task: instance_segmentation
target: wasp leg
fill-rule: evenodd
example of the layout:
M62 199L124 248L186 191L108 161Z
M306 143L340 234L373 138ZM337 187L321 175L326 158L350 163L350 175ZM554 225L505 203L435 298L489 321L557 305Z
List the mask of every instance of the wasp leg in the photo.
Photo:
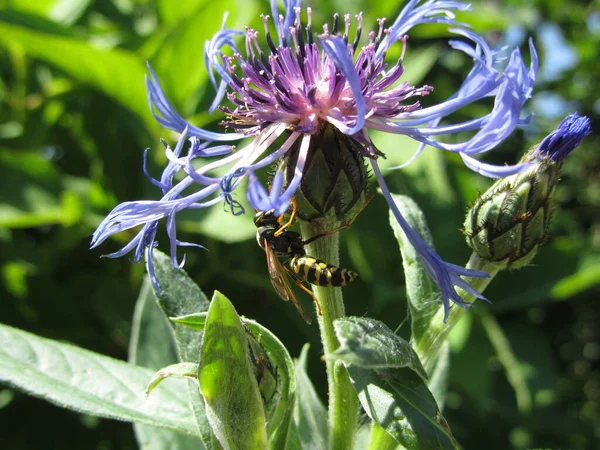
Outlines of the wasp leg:
M293 271L288 268L289 267L283 266L286 271L291 277L296 285L302 289L310 295L315 303L317 307L317 312L320 317L322 315L320 302L312 291L312 290L308 288L303 284L302 280L299 279Z
M292 197L292 211L289 220L276 231L275 230L274 236L278 237L279 236L283 233L285 229L289 228L292 224L293 220L295 217L297 206L296 207L296 202L294 197ZM278 221L284 216L282 215L278 220Z

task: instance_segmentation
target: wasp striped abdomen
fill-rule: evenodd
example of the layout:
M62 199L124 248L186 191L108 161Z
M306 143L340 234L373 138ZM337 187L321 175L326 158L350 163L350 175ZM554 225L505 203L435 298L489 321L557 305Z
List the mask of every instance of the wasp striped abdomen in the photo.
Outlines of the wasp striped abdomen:
M335 266L313 257L306 255L301 256L294 256L290 261L290 266L294 274L300 279L315 285L327 287L338 286L344 286L355 279L359 275L351 270Z

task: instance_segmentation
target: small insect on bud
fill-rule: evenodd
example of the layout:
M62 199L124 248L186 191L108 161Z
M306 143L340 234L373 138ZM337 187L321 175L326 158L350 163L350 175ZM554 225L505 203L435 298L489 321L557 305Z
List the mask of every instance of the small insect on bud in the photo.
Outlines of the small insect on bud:
M255 370L255 375L263 401L265 406L269 406L277 391L277 373L269 358L268 354L263 347L260 342L248 328L244 327L247 335L250 358Z
M312 137L301 183L295 194L297 205L297 214L300 219L307 221L312 221L324 218L330 218L340 221L345 221L349 215L361 208L367 196L368 175L360 144L331 125L324 125L322 130ZM287 173L286 177L288 181L292 179L298 156L298 148L294 148L285 162L287 166Z
M547 240L549 223L555 208L552 195L559 178L563 160L591 131L589 118L573 114L566 117L558 127L537 145L531 148L521 161L527 166L520 173L497 180L484 194L479 197L469 211L465 223L465 232L469 246L484 260L497 263L504 269L509 268L516 269L529 264L542 244Z

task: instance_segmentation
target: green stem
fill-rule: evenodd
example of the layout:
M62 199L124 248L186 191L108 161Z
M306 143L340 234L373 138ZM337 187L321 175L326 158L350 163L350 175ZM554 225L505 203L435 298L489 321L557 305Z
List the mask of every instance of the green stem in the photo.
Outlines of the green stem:
M329 448L337 450L352 450L358 415L358 397L352 385L347 371L341 363L336 363L325 358L328 384L329 404ZM322 287L313 285L312 289L320 304L321 312L318 320L325 357L335 351L340 345L335 333L333 324L334 320L344 317L345 311L341 287ZM331 264L339 265L339 235L335 233L323 237L306 246L307 254ZM326 230L316 224L301 222L301 232L304 239L320 234Z
M455 306L451 308L446 324L443 322L444 312L444 307L440 308L432 320L426 332L419 341L414 343L414 347L425 369L429 372L432 368L437 358L439 351L453 328L467 310L464 308ZM468 269L480 270L490 274L490 278L465 278L473 288L482 293L498 272L500 268L497 264L487 262L481 259L477 254L473 253L467 265ZM462 296L465 302L474 302L476 299L472 294L462 291Z

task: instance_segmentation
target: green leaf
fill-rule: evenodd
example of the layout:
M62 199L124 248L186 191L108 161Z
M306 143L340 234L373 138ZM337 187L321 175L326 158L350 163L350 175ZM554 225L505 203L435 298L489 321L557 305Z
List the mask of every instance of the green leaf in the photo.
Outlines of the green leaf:
M376 422L372 420L369 439L367 440L366 444L361 447L354 447L359 449L362 448L367 448L370 450L397 450L399 446L398 442L383 428Z
M428 274L419 257L417 252L407 239L392 213L390 211L390 224L401 249L406 282L407 295L409 303L409 310L411 315L412 339L418 343L426 331L431 320L439 309L442 302L441 296L437 286ZM408 197L394 194L392 196L396 205L408 223L429 245L433 246L432 239L424 215L416 203Z
M86 9L89 6L90 0L38 0L34 1L28 0L10 0L10 9L14 10L42 16L55 21L67 24L73 23Z
M105 49L92 46L89 42L36 31L4 22L0 22L0 43L21 46L31 56L37 58L55 66L66 73L74 79L90 86L105 94L129 109L140 117L151 130L157 125L148 110L144 82L145 67L137 55L122 49Z
M158 305L149 277L146 275L135 308L130 341L129 361L134 364L156 370L179 361L173 330L170 323ZM139 448L143 450L194 450L204 448L200 439L184 435L160 428L139 424L134 424L134 429ZM196 383L191 383L197 397L198 388Z
M8 9L43 16L48 16L53 7L58 0L40 0L33 2L29 0L11 0L10 4Z
M207 3L206 0L179 0L176 7L174 7L172 0L158 0L155 2L159 15L163 22L170 24L177 23L180 19L184 18L204 3Z
M423 380L427 378L426 373L410 344L394 334L386 325L373 319L349 317L334 321L334 327L341 346L332 356L345 364L363 407L369 416L407 449L438 449L455 448L454 441L446 423L441 415L434 398Z
M418 450L456 449L456 444L448 426L440 412L431 393L420 376L414 371L408 368L396 369L382 369L378 370L361 368L353 365L347 366L352 381L358 393L361 404L371 419L375 421L407 449Z
M371 429L373 424L378 425L371 421L363 425L358 427L355 437L353 450L363 450L367 449L372 450L383 450L377 447L371 448L369 447L371 440ZM396 445L394 448L394 450L400 449L399 444L394 440L393 440Z
M215 292L209 308L203 336L198 380L205 403L207 416L213 432L221 445L225 448L248 449L259 449L267 447L267 433L263 402L254 372L254 367L250 360L247 337L241 321L230 301L219 292Z
M159 370L148 383L145 393L148 395L163 381L169 378L187 378L197 382L197 378L199 367L199 365L194 363L177 363L165 367Z
M157 297L158 304L166 317L185 315L192 313L207 311L209 304L208 300L201 290L189 277L184 270L176 269L173 265L170 257L155 249L153 250L155 274L162 292ZM188 328L170 322L175 338L179 362L198 362L200 357L201 334ZM210 449L211 437L211 432L204 409L204 404L199 394L199 390L195 384L190 382L188 386L189 397L202 441L206 447Z
M579 294L584 291L592 288L600 284L600 258L596 253L594 256L589 258L582 258L581 267L577 268L576 272L566 276L555 283L550 290L550 295L553 299L564 300Z
M267 405L268 441L269 448L275 450L283 448L294 448L295 441L299 439L296 428L292 426L292 415L294 408L296 393L296 379L294 375L294 364L287 350L281 342L270 330L250 319L242 318L243 325L260 341L261 347L265 350L271 363L275 368L278 386L276 394ZM206 314L192 314L171 319L176 323L194 330L203 331L206 321Z
M426 380L427 375L417 355L408 342L396 335L383 323L374 319L359 317L345 317L334 322L334 328L341 346L329 357L341 360L346 364L364 368L377 369L409 368Z
M197 436L198 431L188 405L186 389L182 383L170 382L158 388L151 398L145 399L144 388L154 371L101 355L67 344L39 337L4 325L0 325L0 380L16 388L65 408L97 416L119 420L147 424Z
M68 226L80 221L83 213L83 207L82 202L78 195L67 189L64 181L51 163L37 153L31 152L18 153L5 151L0 151L0 227L19 228L59 224Z
M159 304L166 317L175 317L208 311L209 301L201 290L190 278L184 270L175 268L169 256L157 250L153 250L154 266L156 276L161 292L157 296ZM171 323L174 330L180 361L185 362L195 362L199 361L201 336L188 328Z
M306 367L308 356L309 344L305 344L298 359L295 364L296 381L298 390L297 399L294 415L294 420L301 444L301 448L327 449L328 425L327 411L320 399L306 371Z
M134 364L155 370L179 362L174 334L171 323L165 316L158 304L149 277L145 276L137 301L133 319L129 350L129 361Z
M136 437L138 444L140 450L202 450L207 449L199 438L172 432L168 430L163 429L146 425L134 424L136 432Z

